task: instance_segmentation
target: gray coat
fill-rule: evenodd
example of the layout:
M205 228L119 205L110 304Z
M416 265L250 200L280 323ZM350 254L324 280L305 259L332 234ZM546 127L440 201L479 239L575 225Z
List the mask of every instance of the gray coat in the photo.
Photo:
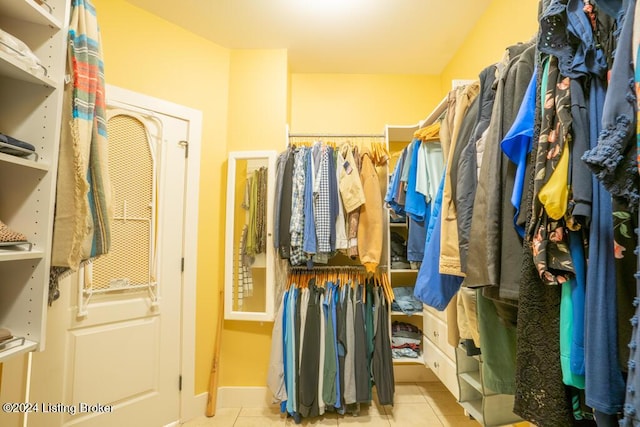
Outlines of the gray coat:
M533 73L535 58L535 47L532 43L514 45L508 48L508 62L504 67L497 80L496 94L476 193L471 224L468 253L473 255L468 258L465 286L498 286L500 297L517 300L522 262L522 242L513 225L514 208L510 202L515 173L515 165L507 160L500 147L502 139L513 123Z

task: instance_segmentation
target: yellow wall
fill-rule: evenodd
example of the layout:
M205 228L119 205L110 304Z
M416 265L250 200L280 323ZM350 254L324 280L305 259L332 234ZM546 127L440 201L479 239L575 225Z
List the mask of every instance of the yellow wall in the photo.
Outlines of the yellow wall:
M288 80L287 51L283 49L275 50L232 50L229 85L229 100L228 151L253 150L283 150L286 143L286 125L288 112ZM219 385L224 386L264 386L266 382L271 337L272 323L265 323L245 321L225 321L221 348ZM199 377L202 372L195 372Z
M229 104L228 145L229 151L271 149L281 149L285 148L288 93L287 80L287 49L275 49L273 50L232 50L229 85Z
M220 207L224 205L223 168L227 151L228 102L230 51L127 3L122 0L94 0L101 28L105 65L105 76L108 83L200 110L203 114L200 191L196 323L196 393L206 391L213 350L217 309L218 289L224 278L223 264L224 256L224 220Z
M291 74L291 110L290 129L292 133L367 133L378 134L383 132L385 124L414 124L423 119L436 106L440 99L439 88L440 83L439 76L421 75L332 74Z
M515 43L528 41L536 34L538 27L537 17L538 7L538 0L494 0L485 11L465 40L441 74L441 95L444 96L451 88L451 81L455 79L476 80L480 71L491 64L499 61L502 57L506 47Z

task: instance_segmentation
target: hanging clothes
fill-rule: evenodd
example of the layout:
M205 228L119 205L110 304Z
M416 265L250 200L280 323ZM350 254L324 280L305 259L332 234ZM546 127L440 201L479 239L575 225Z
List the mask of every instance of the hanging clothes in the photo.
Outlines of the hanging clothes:
M292 172L291 205L291 214L289 231L290 235L291 251L289 259L291 266L303 265L306 261L306 255L304 254L303 245L305 229L305 191L306 177L305 166L307 149L304 146L296 150L294 156L294 163ZM285 187L279 193L285 194ZM282 195L282 202L283 204L286 197ZM286 237L281 244L286 244Z
M442 214L441 218L443 231L441 235L440 268L440 273L465 277L460 268L460 259L457 230L457 216L452 194L451 166L453 161L453 154L459 141L458 137L460 130L460 125L465 117L465 113L479 93L480 85L478 81L473 83L462 88L456 100L456 106L454 118L453 129L445 168L448 172L444 176L445 183L443 195L442 210Z
M484 69L479 75L480 89L477 121L471 136L466 144L460 144L462 150L457 163L457 174L455 194L455 202L457 207L458 221L458 240L460 249L461 271L466 274L470 230L479 170L481 162L479 156L482 151L480 140L486 138L486 132L490 122L495 96L494 82L496 77L496 66L493 65Z
M373 383L375 384L379 403L382 405L394 405L395 382L393 369L388 368L393 365L391 358L391 343L389 335L389 303L385 298L384 293L381 287L376 287L376 300L378 305L377 312L376 332L374 336L374 346L372 364L372 371Z
M347 255L352 259L357 259L359 254L358 251L358 235L360 212L362 206L358 206L348 213L347 218L347 232L348 242ZM357 172L358 176L360 176L361 170L361 165L362 165L358 147L356 145L353 149L353 153L354 167Z
M417 276L414 291L414 296L424 303L441 311L445 309L459 288L462 281L461 277L439 273L438 264L438 255L440 251L441 216L442 202L445 182L443 178L440 182L440 186L434 202L434 208L428 228L425 244L425 255Z
M361 179L365 196L367 202L360 207L360 212L358 226L358 251L361 263L369 273L374 273L379 264L382 252L383 237L382 228L383 222L382 201L380 185L378 176L371 154L365 151L362 156L362 162Z
M292 222L293 197L288 197L292 192L293 181L287 178L293 174L293 167L295 156L292 150L288 149L278 157L276 188L280 191L276 191L276 204L274 208L274 215L276 227L274 231L274 241L275 247L279 249L279 256L287 260L291 255L291 247L293 246L291 228L293 227Z
M419 166L423 158L420 154L422 150L422 141L416 138L411 145L411 151L407 154L410 156L406 190L405 209L409 222L409 231L407 249L407 260L415 262L421 262L424 256L424 252L425 228L428 223L428 218L431 209L427 202L426 197L418 191L417 184L418 179L417 174Z
M291 286L283 295L274 326L268 383L276 399L282 403L281 408L297 420L321 415L327 411L343 414L348 410L357 414L357 403L370 403L373 397L372 386L376 385L379 404L393 404L394 382L389 322L390 289L384 288L389 284L377 274L366 280L359 277L361 273L348 268L328 267L326 273L319 270L291 271L289 279Z
M377 168L384 166L388 159L388 154L381 144L373 143L365 147L362 156L357 144L343 143L336 152L331 144L316 142L308 145L291 146L278 158L276 210L280 215L275 224L278 234L275 240L280 258L288 259L291 266L326 264L338 253L345 253L354 259L359 258L359 249L364 254L359 261L373 272L379 263L383 238L382 221L382 202ZM361 211L365 211L363 224L359 225ZM368 231L361 233L361 243L358 238L359 229ZM368 202L365 206L365 192L368 193Z
M625 0L617 21L618 27L622 29L616 44L616 53L609 80L607 95L603 109L602 129L599 135L598 144L586 152L582 158L603 185L613 196L624 199L626 203L636 211L640 203L639 178L637 172L637 157L635 135L636 127L634 75L632 64L632 45L634 18L635 0Z

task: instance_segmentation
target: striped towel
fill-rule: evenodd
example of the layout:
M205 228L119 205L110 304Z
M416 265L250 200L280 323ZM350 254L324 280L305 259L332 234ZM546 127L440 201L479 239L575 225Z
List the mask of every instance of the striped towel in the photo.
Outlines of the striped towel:
M108 149L104 73L99 30L95 9L90 0L73 0L69 30L68 69L70 83L65 86L59 160L52 257L52 266L74 271L83 262L108 252L110 245L110 223L112 216L112 206L108 168Z

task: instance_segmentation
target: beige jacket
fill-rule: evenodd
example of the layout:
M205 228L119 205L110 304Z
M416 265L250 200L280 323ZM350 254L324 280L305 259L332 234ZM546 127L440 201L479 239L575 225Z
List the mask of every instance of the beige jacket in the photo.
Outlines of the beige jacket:
M361 263L364 265L367 272L374 273L379 264L381 257L383 241L383 209L381 188L377 171L374 164L370 153L367 151L361 156L362 162L360 176L361 179L366 201L360 208L360 214L358 226L358 251Z
M480 88L479 80L468 85L457 91L455 114L451 130L451 140L448 149L443 197L442 201L441 230L441 247L439 269L440 273L458 276L464 276L461 270L456 209L452 197L452 187L453 185L450 174L456 145L461 124L469 107L474 99L478 96Z

